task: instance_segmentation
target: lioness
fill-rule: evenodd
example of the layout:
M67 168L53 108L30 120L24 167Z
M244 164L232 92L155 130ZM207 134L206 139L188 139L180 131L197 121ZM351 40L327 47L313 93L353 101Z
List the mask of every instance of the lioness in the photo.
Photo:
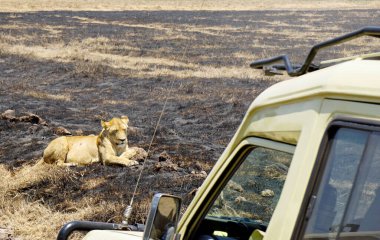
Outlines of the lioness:
M124 116L120 118L113 118L110 122L102 121L101 120L102 130L98 136L93 135L87 136L64 136L57 138L50 142L50 143L44 151L42 161L46 163L69 166L82 165L86 165L97 162L100 162L106 165L113 164L128 166L136 165L138 162L130 159L137 154L138 148L128 148L127 129L129 120L127 116ZM144 150L141 149L146 154Z

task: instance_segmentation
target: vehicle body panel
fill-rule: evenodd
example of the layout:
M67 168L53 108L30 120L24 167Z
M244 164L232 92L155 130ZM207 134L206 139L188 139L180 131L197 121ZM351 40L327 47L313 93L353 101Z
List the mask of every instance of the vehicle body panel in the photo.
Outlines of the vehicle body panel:
M142 239L143 235L143 232L126 231L108 230L93 230L88 233L83 240L103 240L107 239L112 240L123 240L128 239L133 240Z

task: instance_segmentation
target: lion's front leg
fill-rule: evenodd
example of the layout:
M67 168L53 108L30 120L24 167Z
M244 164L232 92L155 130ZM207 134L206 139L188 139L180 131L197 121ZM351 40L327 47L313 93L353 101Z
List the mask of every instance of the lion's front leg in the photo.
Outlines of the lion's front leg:
M108 144L110 145L104 144L100 144L98 150L99 148L99 156L103 164L107 165L118 164L116 165L131 166L136 165L139 163L137 161L131 160L131 156L133 156L137 152L134 150L131 151L129 148L126 148L120 156L117 156L117 154L115 150L113 150L112 146L109 142Z
M132 148L128 148L121 154L120 158L121 157L125 158L130 159L136 155L137 153L138 152L134 149Z
M105 165L120 164L118 165L129 166L137 165L139 164L138 161L131 160L127 158L120 156L120 157L108 154L102 159L102 160Z

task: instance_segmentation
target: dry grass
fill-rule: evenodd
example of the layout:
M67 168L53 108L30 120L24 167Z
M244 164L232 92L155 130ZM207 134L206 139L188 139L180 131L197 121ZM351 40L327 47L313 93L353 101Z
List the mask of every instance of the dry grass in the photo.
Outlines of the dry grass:
M313 9L357 9L376 8L380 6L379 2L375 0L360 0L356 1L350 0L341 0L337 1L319 0L308 1L304 0L288 0L279 2L275 0L268 0L264 1L256 0L247 1L235 0L222 0L218 1L212 0L157 0L144 0L136 1L128 0L124 1L118 0L108 0L110 1L96 0L91 1L83 0L69 0L65 1L55 0L2 0L0 11L5 12L45 11L58 10L81 10L90 11L94 10L99 11L118 11L141 10L187 10L191 11L196 10L230 10L235 11L258 10L265 10L269 9L274 10Z
M26 96L30 96L36 98L44 99L57 100L66 101L70 101L71 99L69 95L57 94L49 94L45 92L41 92L32 90L27 90L25 93Z
M127 56L123 56L118 54L104 53L108 50L112 50L114 46L111 44L103 45L98 42L104 42L105 38L101 37L98 39L90 38L79 42L75 41L68 44L48 44L41 46L36 45L30 46L11 43L0 43L0 51L5 54L12 54L40 60L49 60L64 63L75 63L75 72L79 75L87 77L94 77L106 75L107 67L121 70L125 73L131 73L137 77L154 77L158 76L165 77L186 78L195 77L208 78L212 79L224 77L228 78L247 79L252 77L252 70L246 67L223 67L203 66L199 64L187 63L161 57L143 56L139 57ZM68 97L62 96L55 96L61 99ZM130 47L124 45L124 48L131 49Z
M7 227L11 226L17 235L27 239L51 239L56 233L62 225L68 221L85 218L89 214L96 212L99 206L93 206L89 205L85 207L76 209L70 213L65 213L53 210L41 200L34 200L30 193L22 193L22 189L27 189L34 185L44 184L44 182L52 182L56 183L62 180L66 174L70 173L70 169L60 169L47 166L37 166L23 169L16 173L12 174L1 165L0 173L4 179L0 184L0 222L3 227ZM8 204L10 199L12 199L12 204Z
M71 168L59 167L48 165L38 165L25 167L11 173L0 164L0 170L3 180L0 184L0 226L12 229L20 239L54 239L62 226L67 222L82 219L111 222L121 222L121 214L129 196L123 194L127 188L130 194L132 190L124 171L120 168L115 170L109 169L105 171L109 173L100 175L96 173L97 167L83 168L79 170ZM192 181L198 181L203 178L191 176L176 177L172 175L162 178L158 177L149 183L142 183L140 191L145 191L150 196L146 198L137 197L131 221L144 222L150 206L150 200L152 195L149 191L150 187L157 184L162 185L161 181L169 182L169 186L184 186ZM79 234L70 239L79 239L83 236ZM80 188L81 194L74 193ZM131 173L136 177L137 173Z

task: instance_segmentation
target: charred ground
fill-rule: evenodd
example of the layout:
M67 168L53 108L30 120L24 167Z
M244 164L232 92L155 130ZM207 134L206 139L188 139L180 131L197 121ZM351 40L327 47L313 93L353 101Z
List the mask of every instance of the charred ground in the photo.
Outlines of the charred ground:
M74 135L98 134L101 130L100 121L127 114L131 121L129 140L131 146L147 148L166 98L168 103L150 152L137 195L133 222L143 222L149 207L150 198L155 190L182 196L187 206L192 197L190 193L200 185L214 164L233 135L252 100L262 91L284 77L269 78L262 76L260 72L249 69L248 65L252 60L290 52L292 58L300 63L311 45L367 25L376 25L380 10L360 10L288 11L122 11L118 12L52 11L21 13L0 13L0 112L10 109L15 110L17 118L31 112L45 120L47 125L24 121L14 121L4 118L0 120L0 172L4 179L0 186L0 227L13 228L16 236L26 238L52 239L64 222L81 219L98 221L119 222L122 210L129 201L141 167L127 168L97 165L74 168L62 168L55 166L35 166L48 142L62 133L59 129L65 128ZM322 54L322 58L342 57L357 52L365 52L380 44L369 39L363 39Z

